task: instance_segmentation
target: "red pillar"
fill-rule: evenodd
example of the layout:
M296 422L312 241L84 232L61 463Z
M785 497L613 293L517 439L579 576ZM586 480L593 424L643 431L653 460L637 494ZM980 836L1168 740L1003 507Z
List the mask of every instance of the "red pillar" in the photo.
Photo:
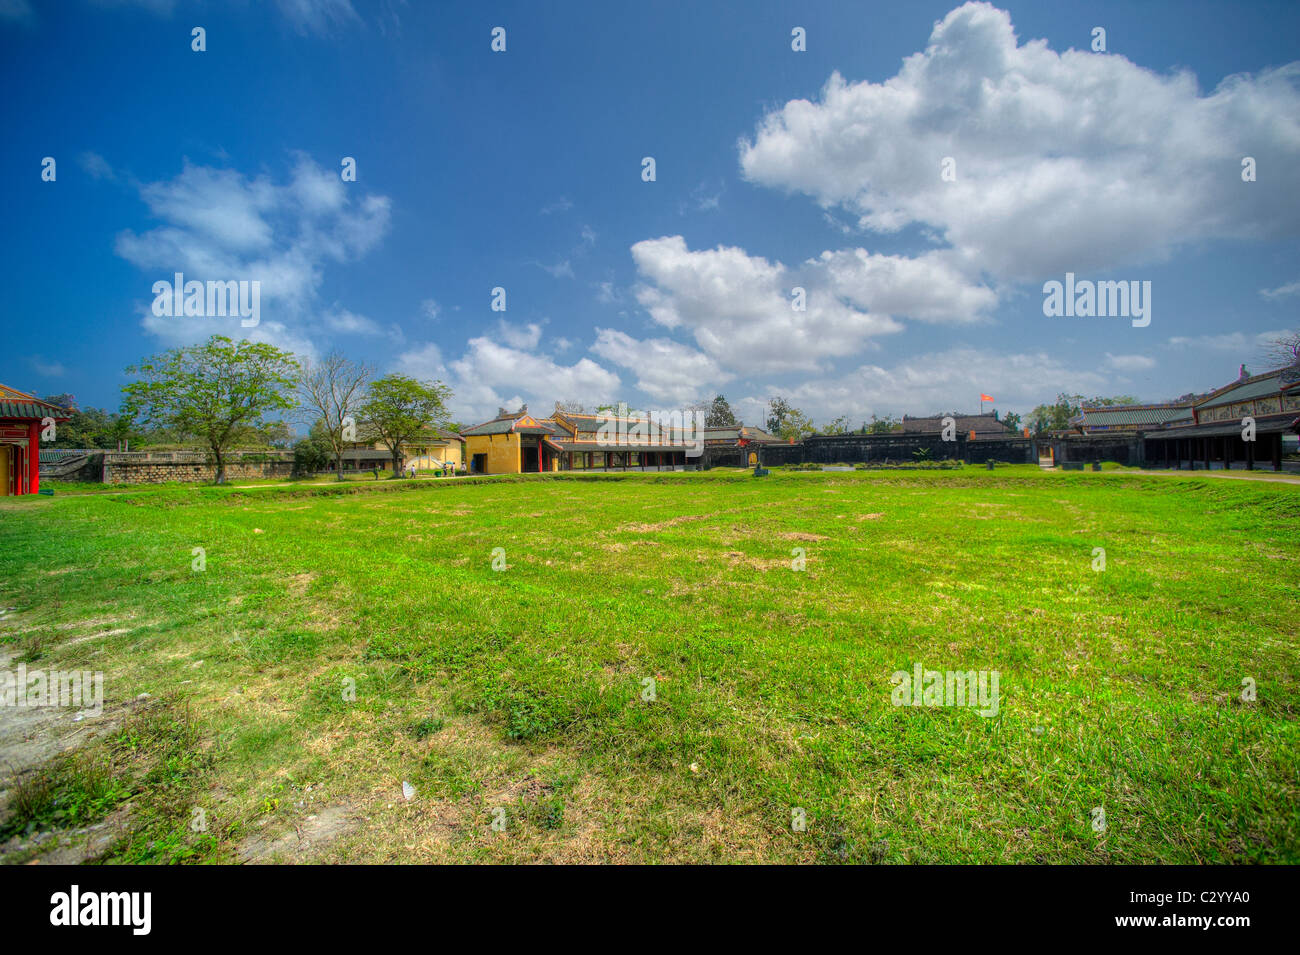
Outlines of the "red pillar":
M34 421L29 424L28 459L28 493L37 493L39 489L39 433L40 427L39 422Z

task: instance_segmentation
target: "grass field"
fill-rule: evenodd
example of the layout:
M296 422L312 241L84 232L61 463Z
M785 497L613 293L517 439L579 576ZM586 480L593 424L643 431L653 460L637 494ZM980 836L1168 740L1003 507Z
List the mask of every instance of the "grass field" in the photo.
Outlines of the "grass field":
M40 855L47 829L94 832L105 861L285 861L1300 862L1300 600L1300 487L1275 483L1008 468L996 472L677 475L358 483L341 488L195 489L12 500L0 504L0 610L0 653L31 667L103 670L108 702L99 734L11 780L0 833L10 863ZM1001 705L992 719L967 708L893 706L891 673L924 669L999 671ZM1247 678L1258 686L1254 703L1240 699ZM806 813L806 831L791 827L795 808ZM1105 548L1106 570L1093 570L1096 547Z

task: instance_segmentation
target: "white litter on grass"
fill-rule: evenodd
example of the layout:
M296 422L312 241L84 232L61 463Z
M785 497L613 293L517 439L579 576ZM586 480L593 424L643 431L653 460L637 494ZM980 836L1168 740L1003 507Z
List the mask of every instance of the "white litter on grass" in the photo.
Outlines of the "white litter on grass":
M402 786L402 790L405 801L410 801L417 794L415 789L408 781L403 781Z

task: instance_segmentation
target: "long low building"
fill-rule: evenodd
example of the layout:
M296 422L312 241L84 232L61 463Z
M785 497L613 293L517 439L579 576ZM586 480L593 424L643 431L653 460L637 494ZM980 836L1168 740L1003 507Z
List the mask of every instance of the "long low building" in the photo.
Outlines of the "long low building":
M1282 470L1282 461L1300 427L1300 360L1290 366L1253 376L1244 376L1201 399L1192 406L1190 420L1183 419L1175 426L1143 433L1145 464L1176 468L1231 468L1238 465L1250 470L1262 463L1270 464L1274 470Z
M1283 471L1286 456L1296 450L1300 418L1300 359L1292 365L1252 376L1242 374L1237 380L1185 403L1092 407L1084 407L1066 432L1054 434L1051 444L1056 463L1110 461L1139 466L1176 469L1253 469L1265 465Z
M759 447L779 441L761 429L741 424L704 428L679 416L664 421L633 413L584 414L557 410L548 418L533 417L524 408L461 431L469 473L492 474L562 471L641 470L681 470L699 468L705 451L736 450L742 462L756 463Z

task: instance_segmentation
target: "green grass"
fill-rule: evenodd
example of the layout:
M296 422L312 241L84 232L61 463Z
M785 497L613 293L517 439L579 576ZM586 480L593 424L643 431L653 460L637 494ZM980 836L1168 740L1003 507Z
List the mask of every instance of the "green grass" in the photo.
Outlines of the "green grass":
M292 831L333 806L349 821L301 856L325 861L1300 862L1299 488L1284 484L1119 472L1059 474L1012 466L954 471L783 473L757 480L738 470L697 475L488 478L249 490L192 488L0 503L0 605L21 607L0 625L0 641L40 647L42 667L102 668L110 704L147 692L184 699L202 742L180 747L176 770L132 791L174 793L111 857L123 861L235 859L251 834ZM1001 702L996 719L962 708L892 706L890 674L920 662L928 670L998 670ZM180 805L204 807L213 824L200 835L181 825ZM807 831L791 831L792 809L806 811ZM205 548L206 571L192 571L193 547ZM1106 571L1093 571L1093 548L1106 548ZM1257 701L1240 699L1246 678L1257 684ZM504 548L507 570L493 571L493 549ZM1105 832L1091 828L1096 806L1105 808Z

